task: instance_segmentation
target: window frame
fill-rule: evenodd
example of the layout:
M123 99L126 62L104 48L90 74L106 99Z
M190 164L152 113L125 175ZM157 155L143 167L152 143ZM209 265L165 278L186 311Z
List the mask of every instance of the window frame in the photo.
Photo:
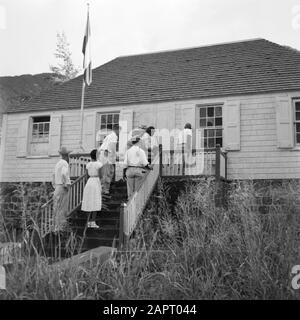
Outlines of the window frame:
M51 116L45 115L47 116L32 116L31 119L31 128L30 139L30 143L36 144L43 143L49 143L50 137L50 130ZM49 121L34 122L34 119L41 118L47 118L49 117ZM35 141L34 134L34 126L37 125L38 136ZM48 126L48 133L45 138L44 135L45 137L45 131L44 133L45 127L47 124ZM41 135L39 129L39 128L42 123L43 130ZM41 138L39 137L40 135L43 137Z
M297 111L300 115L300 108L298 112L296 109L296 104L297 102L300 103L300 98L296 98L294 99L293 100L293 118L294 136L294 143L295 147L300 148L300 142L297 142L297 132L300 136L300 130L298 133L297 130L297 124L299 124L300 126L300 120L298 120L297 121L296 116Z
M224 107L224 103L220 103L216 103L198 104L196 105L197 109L197 113L196 124L197 122L196 128L203 130L203 134L202 138L204 143L200 143L203 145L204 150L214 150L216 147L216 141L217 137L222 139L221 149L224 145ZM208 134L209 130L214 130L214 137L215 143L214 141L215 146L213 147L208 147L208 142L209 136L205 137L204 134L205 130L206 130ZM200 112L201 108L206 108L206 118L205 116L206 122L206 127L200 126L200 118L201 120ZM207 126L207 119L208 119L213 117L214 121L214 126ZM216 114L215 109L220 106L222 112L220 117L216 117ZM209 107L214 107L214 115L209 117L208 116L208 108L211 108ZM221 118L222 120L222 125L216 126L216 118ZM217 130L221 130L222 134L221 137L215 135ZM207 140L207 144L206 148L204 145L206 139Z
M35 115L30 117L29 138L29 147L27 151L27 156L30 157L44 157L48 155L48 148L46 148L46 146L48 147L50 142L50 135L51 119L51 115L46 114L48 115ZM34 125L37 124L38 138L34 139ZM34 120L40 118L49 118L49 121L34 122ZM45 124L48 124L48 133L46 137L44 137ZM39 125L41 124L43 125L42 134L42 138L38 137L40 136ZM35 148L39 149L40 148L39 152L35 152L34 150Z
M113 115L113 116L117 114L118 116L118 122L116 122L112 121L112 128L114 124L119 124L120 120L120 111L118 110L114 110L116 111L108 111L98 112L97 114L97 118L96 133L100 132L98 131L104 131L100 133L105 137L103 139L109 134L112 132L112 129L108 129L106 123L106 128L101 129L101 120L103 115L106 115L108 120L108 115ZM97 143L97 149L102 144L103 140L99 141ZM119 147L119 137L118 135L118 140L116 148L116 149L118 153ZM98 144L100 142L102 143Z

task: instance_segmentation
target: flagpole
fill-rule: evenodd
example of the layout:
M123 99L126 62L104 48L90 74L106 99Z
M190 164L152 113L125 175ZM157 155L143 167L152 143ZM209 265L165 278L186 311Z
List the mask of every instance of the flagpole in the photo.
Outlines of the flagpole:
M85 84L84 77L82 83L82 87L81 104L81 110L80 127L80 140L79 145L80 149L84 150L83 145L83 128L84 112L84 102L85 88Z
M85 72L84 70L82 85L81 103L81 108L80 125L80 138L79 145L80 149L84 151L83 144L83 132L84 114L84 106L85 88ZM87 15L89 18L89 3L87 3ZM88 24L88 21L87 22Z

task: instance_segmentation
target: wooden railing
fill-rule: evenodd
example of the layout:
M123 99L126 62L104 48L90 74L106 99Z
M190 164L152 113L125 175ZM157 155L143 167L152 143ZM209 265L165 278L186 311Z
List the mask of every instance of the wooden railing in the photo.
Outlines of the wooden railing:
M216 171L216 149L205 150L201 149L198 150L194 149L190 152L184 152L181 150L162 150L162 176L169 176L204 175L214 175Z
M161 176L198 176L202 175L209 176L216 176L221 177L225 179L227 178L227 155L223 152L219 146L215 148L211 149L194 149L189 152L182 150L160 150L161 156Z
M120 246L125 244L134 230L138 220L144 210L156 184L159 177L168 176L199 176L204 175L211 176L215 176L216 180L227 179L227 154L221 150L220 146L217 145L216 149L205 150L201 149L197 150L193 150L189 153L185 153L181 150L163 150L161 143L159 146L159 152L155 158L153 170L147 173L141 187L132 196L127 203L122 204L120 214L120 234L119 238Z
M215 174L216 180L220 180L222 178L226 180L227 180L227 153L223 152L220 147L221 146L217 145L216 150L216 170Z
M126 204L122 204L121 208L120 217L120 237L119 239L120 245L124 244L130 236L135 228L139 218L143 212L152 193L158 180L160 171L159 167L159 155L158 153L152 163L153 167L153 170L151 170L146 174L143 182L139 189L135 192Z
M87 163L90 162L90 155L87 153L80 153L76 154L70 154L69 158L70 173L70 177L72 178L76 178L82 176L85 172L85 168Z
M69 199L68 206L68 216L81 205L84 187L86 183L88 178L87 174L83 174L83 175L76 179L71 185L69 189L69 193L68 195ZM40 222L39 229L41 237L43 237L54 230L55 226L54 216L54 212L53 207L54 203L53 198L46 203L41 207Z

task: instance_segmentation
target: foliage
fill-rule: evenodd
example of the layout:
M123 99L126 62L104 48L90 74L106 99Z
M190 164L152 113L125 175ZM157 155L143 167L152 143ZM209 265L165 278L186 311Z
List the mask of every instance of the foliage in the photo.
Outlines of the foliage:
M53 80L56 82L63 82L67 81L76 77L79 72L79 69L75 67L72 61L72 55L69 47L70 45L67 40L66 36L64 32L60 33L57 33L57 46L55 54L54 54L56 58L60 62L58 62L57 66L50 65L50 69L54 74Z
M299 197L298 186L290 185L276 188L273 193L273 200L268 214L261 214L254 204L257 195L252 183L237 184L230 190L228 209L215 207L212 198L213 192L212 181L208 180L195 185L190 185L178 198L177 205L172 209L165 200L169 188L165 185L161 185L157 196L153 200L139 224L134 237L128 244L128 249L112 255L104 264L94 260L80 266L73 264L59 270L38 254L29 256L25 250L22 263L14 267L8 274L8 290L1 293L0 298L5 299L299 299L299 293L291 288L291 268L300 261L298 230L300 226L298 205Z

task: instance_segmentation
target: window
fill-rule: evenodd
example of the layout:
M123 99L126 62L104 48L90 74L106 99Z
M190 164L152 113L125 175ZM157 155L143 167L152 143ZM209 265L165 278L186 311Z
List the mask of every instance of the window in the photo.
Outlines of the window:
M296 145L300 145L300 101L298 100L297 102L296 100L294 104L295 108L294 112L295 116L294 118L295 130L295 137Z
M32 128L32 142L36 143L43 142L49 142L49 136L50 120L50 116L45 116L47 117L34 117L32 123L33 121Z
M203 144L204 148L215 148L219 144L222 148L223 142L223 132L222 105L210 105L206 106L199 106L199 129L203 129L204 133L203 138Z
M111 131L116 124L119 124L119 113L115 113L103 113L99 114L98 127L97 137L96 138L98 145L101 145L104 139ZM117 144L117 151L118 149L118 142Z
M104 131L111 130L115 124L119 124L119 113L104 113L106 114L101 114L100 119L100 129Z
M49 137L50 123L50 116L42 116L38 117L33 117L32 120L32 124L31 145L31 149L30 151L31 155L40 155L47 154L48 150Z

